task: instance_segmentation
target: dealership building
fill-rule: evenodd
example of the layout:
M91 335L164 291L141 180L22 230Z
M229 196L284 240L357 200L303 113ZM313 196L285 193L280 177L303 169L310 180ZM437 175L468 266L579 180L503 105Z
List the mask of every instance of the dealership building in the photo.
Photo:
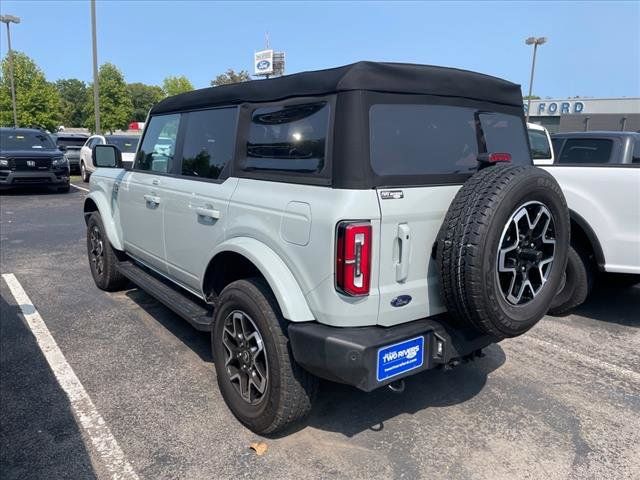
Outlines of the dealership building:
M618 131L640 131L640 97L625 97L623 98L593 98L545 99L531 100L531 112L529 121L546 127L552 133L563 132L603 130ZM524 106L526 115L527 109L527 102L525 99Z

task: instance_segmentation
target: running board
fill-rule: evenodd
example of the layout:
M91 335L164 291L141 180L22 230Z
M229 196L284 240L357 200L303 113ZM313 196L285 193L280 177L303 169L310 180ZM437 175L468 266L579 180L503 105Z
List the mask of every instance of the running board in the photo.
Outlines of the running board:
M191 295L177 286L168 285L168 282L163 281L143 268L131 261L122 261L118 263L117 269L130 281L186 320L196 329L202 331L211 331L213 322L212 307L206 308L201 304L191 299Z

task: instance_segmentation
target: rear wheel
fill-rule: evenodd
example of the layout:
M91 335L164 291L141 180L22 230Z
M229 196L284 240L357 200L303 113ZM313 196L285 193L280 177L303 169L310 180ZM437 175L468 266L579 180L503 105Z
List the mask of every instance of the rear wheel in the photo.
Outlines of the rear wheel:
M444 299L453 321L459 325L470 327L499 339L520 335L529 329L543 317L558 290L565 267L569 240L569 217L566 202L555 179L542 169L522 166L493 166L482 170L469 179L458 192L447 213L438 237L437 261Z
M253 278L235 281L227 286L220 295L212 336L212 345L218 385L225 401L236 417L251 430L260 434L274 433L305 417L310 412L317 389L317 378L304 370L295 362L289 344L285 319L281 315L276 301L268 286L262 280Z
M559 316L567 313L584 302L590 292L594 273L593 267L587 257L572 247L569 246L567 266L560 289L553 301L548 313L551 315Z
M90 175L87 170L84 163L85 162L81 162L80 167L80 172L82 180L82 181L86 183L90 181L89 180Z

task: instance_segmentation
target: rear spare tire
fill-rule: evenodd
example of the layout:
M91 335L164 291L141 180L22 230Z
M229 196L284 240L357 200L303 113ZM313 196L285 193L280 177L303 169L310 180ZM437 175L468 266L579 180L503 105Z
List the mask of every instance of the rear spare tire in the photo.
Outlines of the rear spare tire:
M440 230L437 242L437 263L445 304L455 323L460 326L470 327L499 339L520 335L535 325L547 311L558 290L566 264L570 232L570 221L566 201L556 180L544 170L531 166L508 166L496 165L477 172L461 187L450 206Z

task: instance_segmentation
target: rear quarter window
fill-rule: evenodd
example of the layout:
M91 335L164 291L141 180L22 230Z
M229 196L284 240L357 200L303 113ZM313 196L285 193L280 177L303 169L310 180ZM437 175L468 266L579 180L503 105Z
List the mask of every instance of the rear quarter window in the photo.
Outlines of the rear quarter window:
M556 163L561 164L605 164L610 162L614 142L610 139L584 138L568 138L565 142L559 157Z
M256 170L307 173L319 172L324 168L329 119L330 105L326 102L318 102L292 105L258 108L253 111L246 146L246 155L243 167L247 172Z
M479 111L473 108L444 105L404 104L374 104L369 113L371 166L377 175L415 175L462 174L475 172L478 166L477 160L480 150L491 153L510 153L515 164L531 164L522 118L514 115Z

